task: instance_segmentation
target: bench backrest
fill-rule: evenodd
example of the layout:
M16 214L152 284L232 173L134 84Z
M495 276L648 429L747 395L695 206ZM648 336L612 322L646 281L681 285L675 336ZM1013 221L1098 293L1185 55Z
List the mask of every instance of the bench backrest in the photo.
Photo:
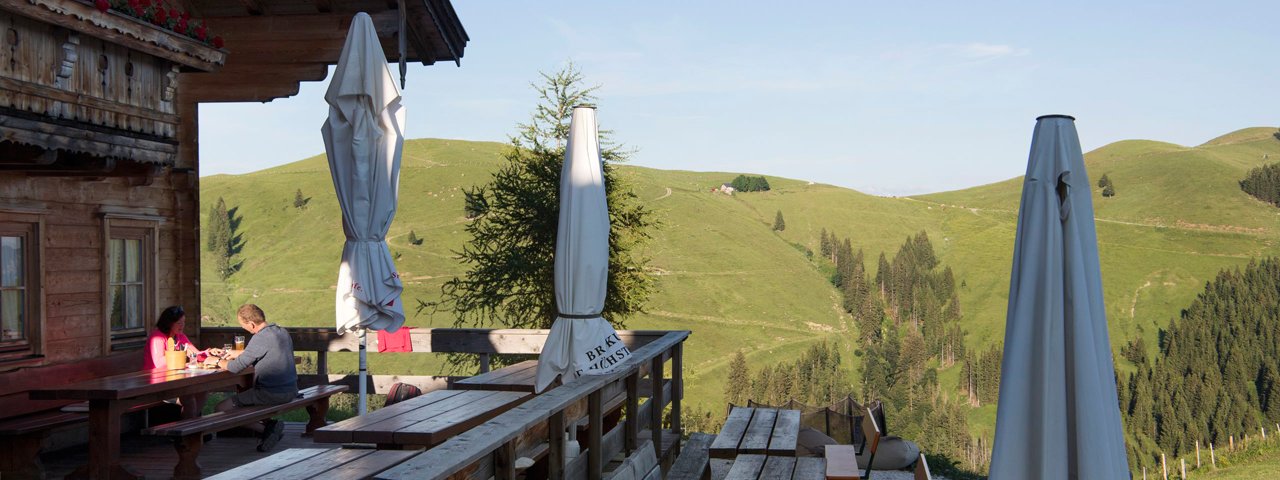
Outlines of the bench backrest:
M865 410L861 426L864 438L863 451L867 457L867 464L866 471L863 476L869 477L871 470L872 461L878 448L882 433L873 411L869 408Z
M925 455L921 453L918 459L917 464L914 470L914 480L932 480L931 476Z
M49 366L31 367L0 373L0 419L11 418L35 412L57 408L76 401L40 401L30 400L27 393L30 389L69 384L93 378L113 375L141 370L143 365L143 354L140 350L103 357Z

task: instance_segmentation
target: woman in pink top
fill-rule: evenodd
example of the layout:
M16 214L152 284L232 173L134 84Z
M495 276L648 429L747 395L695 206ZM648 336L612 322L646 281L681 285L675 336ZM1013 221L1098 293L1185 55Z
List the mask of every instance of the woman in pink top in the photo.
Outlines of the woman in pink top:
M193 361L200 361L206 354L194 346L183 332L185 325L185 313L181 306L172 306L165 309L161 314L155 328L148 338L147 343L147 353L144 357L144 369L163 368L168 368L165 351L175 348L186 352L189 358L194 357ZM204 393L179 397L178 402L182 408L182 418L192 418L199 415L206 398ZM171 340L174 346L170 346Z

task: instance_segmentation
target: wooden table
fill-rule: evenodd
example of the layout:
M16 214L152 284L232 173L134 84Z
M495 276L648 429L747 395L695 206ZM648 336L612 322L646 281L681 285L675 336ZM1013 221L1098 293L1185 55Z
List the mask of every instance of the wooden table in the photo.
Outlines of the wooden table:
M724 425L709 449L711 458L732 459L741 454L763 454L771 456L795 456L797 441L800 425L800 412L796 410L784 410L769 408L734 408L727 418Z
M418 451L352 449L295 448L286 450L263 459L232 469L210 478L220 480L267 479L293 479L322 477L348 479L369 478L416 455Z
M73 473L70 477L113 478L142 478L120 463L121 415L134 406L182 396L228 388L234 385L248 385L252 380L253 369L249 368L237 374L219 370L183 369L179 370L153 369L87 380L62 386L32 389L28 396L33 400L87 400L89 404L90 427L89 448L89 464Z
M797 480L821 480L825 478L825 459L817 457L771 456L756 454L743 454L736 457L724 480L784 480L788 479Z
M449 388L464 390L515 391L533 393L536 376L538 360L529 360L512 365L471 377L456 382Z
M482 423L522 403L533 395L528 393L497 391L463 390L435 390L373 412L317 429L313 441L331 443L376 443L381 448L403 448L407 446L419 446L432 447L455 435Z

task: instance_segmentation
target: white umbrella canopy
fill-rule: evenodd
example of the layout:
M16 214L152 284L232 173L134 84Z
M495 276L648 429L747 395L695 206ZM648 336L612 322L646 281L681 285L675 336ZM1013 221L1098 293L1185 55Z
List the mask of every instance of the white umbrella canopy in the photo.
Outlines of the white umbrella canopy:
M322 132L331 173L342 214L345 241L342 254L335 303L336 327L339 333L358 330L361 334L360 357L360 409L363 414L366 366L364 330L368 329L396 331L406 320L400 297L403 287L384 239L396 212L405 115L399 91L389 70L371 18L362 12L355 15L325 98L330 107Z
M558 377L566 384L583 375L608 373L632 353L623 345L610 323L601 317L606 295L609 258L609 218L594 106L578 106L573 109L568 145L562 170L556 251L554 263L554 277L558 314L540 354L534 389L540 393Z
M995 438L989 477L994 480L1023 479L1129 478L1129 474L1104 306L1090 185L1073 117L1053 115L1037 119L1021 200L1012 269Z

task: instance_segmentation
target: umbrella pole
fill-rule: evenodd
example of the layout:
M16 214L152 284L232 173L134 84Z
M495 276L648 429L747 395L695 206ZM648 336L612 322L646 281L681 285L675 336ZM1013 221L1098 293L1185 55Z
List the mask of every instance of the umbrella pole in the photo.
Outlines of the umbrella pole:
M357 415L365 415L367 406L367 387L366 383L367 375L366 329L361 328L359 332L359 375L358 400Z

